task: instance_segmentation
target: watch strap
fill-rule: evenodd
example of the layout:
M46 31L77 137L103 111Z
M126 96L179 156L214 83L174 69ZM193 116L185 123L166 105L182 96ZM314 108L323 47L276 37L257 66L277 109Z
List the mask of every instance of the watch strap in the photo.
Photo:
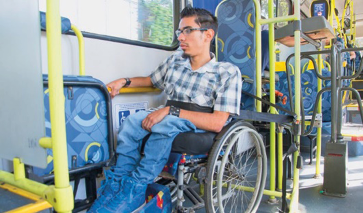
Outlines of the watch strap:
M173 115L174 116L179 117L180 113L180 108L178 107L174 107L176 106L171 105L169 111L169 115Z
M131 83L131 82L130 78L125 78L126 82L124 86L124 87L128 87Z

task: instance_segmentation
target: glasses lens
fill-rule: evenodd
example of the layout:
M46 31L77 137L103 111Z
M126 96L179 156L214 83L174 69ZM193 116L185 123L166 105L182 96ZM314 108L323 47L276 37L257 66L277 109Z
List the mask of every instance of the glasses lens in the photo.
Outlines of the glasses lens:
M185 35L189 35L192 31L192 29L191 28L187 28L183 30Z

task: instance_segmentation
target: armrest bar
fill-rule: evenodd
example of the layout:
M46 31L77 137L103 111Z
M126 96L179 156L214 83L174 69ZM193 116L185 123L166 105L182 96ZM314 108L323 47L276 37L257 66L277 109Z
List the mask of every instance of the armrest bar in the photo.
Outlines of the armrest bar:
M160 89L153 87L136 87L134 88L121 88L119 92L120 94L137 93L145 93L156 92L160 93L161 91ZM109 88L108 89L109 91Z

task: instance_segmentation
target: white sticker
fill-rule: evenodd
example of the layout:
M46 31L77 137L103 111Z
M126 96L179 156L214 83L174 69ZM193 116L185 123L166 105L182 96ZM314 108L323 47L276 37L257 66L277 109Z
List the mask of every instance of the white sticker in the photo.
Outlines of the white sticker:
M145 102L129 103L124 103L116 104L115 106L115 110L116 120L115 122L116 130L120 130L119 129L121 125L126 119L129 115L133 114L139 111L143 111L147 109L148 109L148 103L146 100Z

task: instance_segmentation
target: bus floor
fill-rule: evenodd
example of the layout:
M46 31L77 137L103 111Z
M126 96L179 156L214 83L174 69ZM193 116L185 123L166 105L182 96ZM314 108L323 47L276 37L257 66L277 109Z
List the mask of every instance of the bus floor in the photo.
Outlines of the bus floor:
M346 197L343 198L328 196L322 194L324 165L324 157L322 157L320 168L321 172L321 178L317 179L314 178L315 172L315 158L311 166L309 163L309 153L302 153L304 160L304 166L300 171L299 212L303 213L306 212L310 213L311 212L327 213L336 212L345 212L349 213L362 212L361 205L363 194L363 156L355 157L349 157L348 162L348 175L347 182L348 184ZM281 207L281 198L277 198L278 202L279 203L273 204L268 203L269 196L264 195L257 211L257 213L272 213L278 212ZM287 184L288 192L291 192L292 186L292 180L287 179ZM268 189L270 184L269 181L269 174L268 174L265 188ZM205 209L196 210L196 213L206 213ZM191 206L191 202L187 200L184 206ZM229 212L228 207L224 212ZM266 153L270 153L268 149Z
M320 168L321 170L321 178L317 179L313 178L315 174L315 158L312 165L309 165L309 153L302 153L304 160L304 165L300 172L300 185L299 208L299 213L310 212L328 213L335 212L345 212L349 213L362 212L361 208L361 204L363 196L363 156L355 157L349 157L348 162L348 175L347 182L348 184L346 198L341 198L322 195L324 164L324 158L322 157ZM9 195L1 196L0 202L0 206L7 206L7 209L0 208L0 212L12 209L10 208L13 201L21 202L26 205L30 201L8 191ZM277 197L278 203L274 204L269 204L268 200L268 196L264 195L257 212L260 213L271 213L277 212L281 207L281 199ZM292 180L287 179L287 185L288 191L291 191L292 185ZM268 173L265 189L269 189L269 175ZM190 206L192 205L191 201L186 198L185 206ZM198 213L205 213L206 209L201 209L194 212ZM229 209L225 209L225 212L229 212ZM42 212L50 212L48 209ZM266 153L270 153L268 149ZM196 184L196 192L198 187Z

